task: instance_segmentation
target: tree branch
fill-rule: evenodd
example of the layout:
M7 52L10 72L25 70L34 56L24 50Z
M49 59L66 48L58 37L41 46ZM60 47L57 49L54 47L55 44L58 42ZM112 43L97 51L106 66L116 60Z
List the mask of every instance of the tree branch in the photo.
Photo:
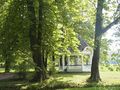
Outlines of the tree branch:
M120 17L119 17L107 26L101 31L101 35L109 30L112 26L116 24L120 21Z

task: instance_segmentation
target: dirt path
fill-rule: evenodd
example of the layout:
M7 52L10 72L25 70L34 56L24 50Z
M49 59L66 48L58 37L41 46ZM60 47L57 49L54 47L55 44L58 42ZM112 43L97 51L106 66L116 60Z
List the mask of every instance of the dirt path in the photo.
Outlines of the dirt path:
M12 78L16 75L12 73L0 73L0 80L2 80Z

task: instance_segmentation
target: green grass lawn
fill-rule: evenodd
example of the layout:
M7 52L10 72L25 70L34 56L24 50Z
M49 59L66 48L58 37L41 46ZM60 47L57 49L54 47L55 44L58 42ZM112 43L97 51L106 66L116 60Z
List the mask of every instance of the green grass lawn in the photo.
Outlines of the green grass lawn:
M120 87L91 87L87 88L69 88L63 90L120 90Z
M4 72L4 68L0 68L0 73L3 73Z
M86 81L90 75L90 73L60 73L53 76L52 77L41 84L39 83L29 83L27 79L27 81L25 80L22 81L18 80L19 81L15 80L6 80L8 81L4 80L0 81L0 85L0 90L27 90L25 89L30 90L41 90L41 88L47 88L44 90L50 90L48 89L55 90L53 89L68 90L120 90L120 72L101 72L100 75L101 73L102 82L98 83L99 84L95 83L87 83ZM6 87L10 89L7 89L1 89L1 88L5 88ZM17 89L13 89L14 87ZM9 88L13 88L11 89Z
M101 74L102 82L98 83L88 83L85 81L89 78L90 74L91 73L60 73L55 75L48 80L43 83L44 84L40 84L38 83L30 85L33 87L31 88L33 88L37 86L39 87L54 88L58 88L56 89L60 88L62 90L120 90L120 72L101 72Z
M62 81L69 82L78 84L82 85L80 84L85 85L86 83L86 79L88 79L90 75L90 73L67 73L65 74L59 74L55 77L60 81ZM104 85L119 84L120 84L120 72L101 72L100 75L101 73L102 83L104 83Z

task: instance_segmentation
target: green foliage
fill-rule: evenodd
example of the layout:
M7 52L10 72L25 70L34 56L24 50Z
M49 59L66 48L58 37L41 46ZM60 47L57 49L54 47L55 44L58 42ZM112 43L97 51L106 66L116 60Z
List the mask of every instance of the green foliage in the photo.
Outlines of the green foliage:
M120 59L119 53L119 49L118 52L112 54L110 57L110 54L108 59L105 59L105 57L108 57L106 53L105 55L103 54L101 55L104 55L104 57L102 56L100 57L104 59L101 59L101 71L120 71L120 62L119 57ZM102 51L102 50L101 49L101 51Z
M109 49L110 41L106 39L102 39L101 42L101 48L100 57L101 61L99 61L103 64L105 64L109 59L108 55L109 53L108 54Z
M119 72L120 70L120 69L119 65L114 65L106 64L104 65L100 65L100 71L108 71Z
M93 43L93 33L95 18L94 13L95 15L95 10L94 5L88 0L84 1L74 0L76 1L70 0L59 0L53 1L55 0L50 0L48 1L44 0L43 5L43 18L42 29L43 27L42 34L42 47L47 54L48 52L49 56L51 56L53 52L58 55L61 54L66 54L70 55L71 52L67 49L72 47L73 52L79 53L79 51L77 48L80 43L77 36L79 34L87 40L90 45L94 44ZM4 0L0 1L0 37L1 35L0 42L0 53L4 61L5 59L6 61L6 56L9 57L9 61L12 63L18 63L20 59L15 59L19 57L19 58L24 57L19 54L19 53L23 53L27 56L24 58L29 57L33 57L29 53L28 57L26 52L30 52L29 33L29 28L30 22L28 18L28 13L27 4L26 0ZM39 23L38 10L39 12L39 7L38 0L34 1L35 12L37 20L37 27ZM32 60L29 61L32 62ZM88 18L85 17L90 17Z
M111 21L118 17L119 17L119 12L115 12L117 11L117 7L118 5L117 0L105 0L103 14L103 27L105 27L110 24ZM112 8L111 9L111 7L112 7Z
M72 49L73 52L80 53L79 49L78 51L78 44L79 46L80 42L78 39L78 35L79 35L85 39L88 44L88 45L93 46L94 30L95 21L96 7L95 8L97 0L48 0L43 0L43 10L42 31L40 31L39 24L39 0L34 0L35 14L37 25L36 23L37 31L38 31L42 32L41 37L42 37L41 42L41 46L45 53L47 53L49 58L50 58L49 61L51 61L51 57L54 51L55 56L56 55L65 54L70 56L71 52L68 48ZM23 63L27 61L28 64L24 67L23 71L27 69L27 67L32 67L33 69L34 65L32 59L32 54L30 50L29 33L30 21L28 17L28 13L27 2L26 0L4 0L0 1L0 52L0 56L2 61L3 61L9 60L14 68L14 65L18 65L20 71L23 69L20 67L26 63ZM103 40L102 45L103 45L101 49L102 50L101 55L101 59L103 60L107 60L107 49L108 51L107 45L104 45L108 42L105 40ZM110 9L107 4L107 0L104 6L105 10L106 10ZM35 45L35 47L39 47L39 45Z
M5 15L3 11L2 15L4 15L4 21L2 25L0 25L2 28L0 30L0 36L1 34L0 42L1 42L0 46L1 50L0 54L1 54L5 61L8 60L10 64L11 63L15 61L14 59L15 57L15 52L17 52L19 50L23 51L24 49L29 50L29 39L28 34L29 36L28 31L28 24L27 13L27 9L25 5L25 2L27 1L15 0L13 1L12 0L6 1L3 6L4 7L3 10L5 7Z
M117 65L120 65L120 48L119 50L112 54L111 57L111 61L115 61Z

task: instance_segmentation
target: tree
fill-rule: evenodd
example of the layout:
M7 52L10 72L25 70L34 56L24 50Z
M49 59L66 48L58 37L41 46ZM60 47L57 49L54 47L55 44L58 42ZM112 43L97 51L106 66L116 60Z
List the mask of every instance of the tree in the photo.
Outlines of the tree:
M29 17L31 23L30 24L29 34L30 40L30 45L32 53L34 63L36 64L36 68L35 69L36 73L33 79L35 81L39 81L39 80L41 81L46 79L47 78L46 75L46 70L44 62L44 54L42 46L42 38L43 24L42 25L43 21L43 0L39 0L39 25L37 29L36 25L37 27L37 20L35 10L34 4L34 0L27 0L27 5L28 9Z
M93 34L95 19L95 15L94 17L95 11L94 6L95 5L91 4L91 0L81 0L83 1L77 0L48 0L50 1L44 0L10 0L8 1L4 0L8 3L7 9L4 10L8 13L1 12L3 13L1 14L0 12L0 36L1 36L0 40L0 44L3 48L0 49L0 54L5 57L5 61L9 60L9 64L13 62L12 56L16 57L13 59L16 59L25 55L27 56L26 52L30 52L29 57L34 59L33 60L34 64L35 62L35 71L36 73L34 79L35 81L39 80L42 81L46 79L47 77L47 70L48 60L53 61L56 56L65 54L66 55L70 55L70 50L67 49L71 47L73 51L78 53L78 49L77 48L79 44L79 42L77 38L78 34L82 37L86 39L90 45L93 40ZM102 33L106 32L109 28L117 22L119 21L119 18L117 18L110 24L105 28L101 29L102 25L102 17L98 14L97 13L96 24L96 30L95 41L97 45L95 51L99 51L100 38L102 34ZM102 13L100 7L98 11L98 12ZM10 59L6 59L6 54L9 58ZM96 53L98 58L99 54L100 53ZM1 6L4 2L0 2ZM53 52L54 54L54 58L52 58ZM14 61L19 62L19 59ZM96 68L97 66L99 64L96 64ZM97 62L95 61L94 65ZM101 2L103 1L98 1Z
M0 13L0 34L1 38L0 39L0 43L1 49L0 54L2 55L2 59L4 56L4 61L9 60L9 63L7 64L14 63L12 62L16 63L20 62L18 58L22 57L22 54L26 56L27 56L26 52L30 52L30 48L31 50L33 60L36 65L35 67L36 73L35 78L36 76L36 80L38 80L42 78L46 77L45 73L44 75L40 76L41 75L41 71L40 70L42 69L44 74L46 70L47 72L47 60L48 56L50 58L52 54L50 53L54 53L56 55L69 53L68 47L72 47L75 52L77 50L77 46L79 43L76 37L76 34L71 26L68 22L69 22L70 17L68 18L67 16L71 14L67 12L71 9L66 10L58 9L56 4L55 1L51 0L47 1L44 0L41 4L41 0L39 3L39 0L10 0L10 2L8 1L4 1L6 2L5 4L8 3L7 9L5 9L5 14L4 12ZM65 3L63 3L62 4L65 8ZM60 26L64 24L64 28ZM15 61L10 57L14 57ZM31 54L28 55L31 59ZM4 4L3 2L0 3L1 4L5 5ZM43 66L44 66L45 66L44 70L43 70ZM6 58L6 54L7 56L9 59ZM64 39L64 42L61 41ZM59 5L60 7L60 2ZM29 41L30 38L30 43ZM42 66L43 63L44 65ZM62 15L63 13L63 17Z
M28 20L26 16L27 15L26 10L25 3L26 5L25 1L17 0L13 0L7 1L3 0L5 3L0 7L4 7L3 10L3 12L1 12L1 18L0 16L1 21L0 28L0 37L1 35L0 40L1 44L0 45L2 58L4 59L5 65L5 71L8 72L9 72L9 71L11 67L11 65L15 65L12 63L15 62L15 56L18 54L17 51L21 51L23 52L27 50L29 53L29 47L28 36L27 32L28 34ZM3 17L3 21L2 19Z
M68 47L71 47L75 49L75 50L78 48L76 47L79 42L77 42L76 35L76 33L72 30L70 26L68 27L67 25L68 19L66 19L66 17L62 17L63 16L59 13L59 11L61 12L62 11L58 9L56 3L52 1L48 1L50 2L39 0L41 1L37 2L39 5L39 7L35 7L33 3L35 2L32 0L27 0L28 12L29 13L30 25L29 33L30 39L30 45L33 57L33 60L36 65L36 69L35 67L36 73L34 79L35 81L38 80L42 81L46 79L47 77L47 59L45 59L48 53L50 58L53 53L56 55L62 54L66 54L68 51ZM61 24L65 26L61 28L58 26L61 25ZM65 18L65 23L60 21L64 21ZM64 42L61 41L64 39ZM67 41L70 40L70 42ZM58 19L61 18L63 19ZM65 13L64 15L66 15ZM62 13L63 15L63 12Z
M95 33L94 46L95 46L93 55L92 64L91 71L91 75L89 79L91 80L89 81L97 81L101 80L99 72L99 61L100 57L99 59L100 55L100 48L101 36L100 36L102 29L102 22L103 24L102 20L103 22L102 16L102 12L103 8L104 0L98 0L97 8L96 17Z
M100 52L101 37L101 36L114 25L118 23L120 19L120 17L119 17L116 19L114 21L104 28L103 29L102 23L103 25L103 19L102 15L103 15L102 11L104 7L104 0L98 0L97 8L96 17L95 33L94 46L94 50L92 62L91 73L91 75L89 79L91 81L97 82L101 80L99 72L99 66Z

